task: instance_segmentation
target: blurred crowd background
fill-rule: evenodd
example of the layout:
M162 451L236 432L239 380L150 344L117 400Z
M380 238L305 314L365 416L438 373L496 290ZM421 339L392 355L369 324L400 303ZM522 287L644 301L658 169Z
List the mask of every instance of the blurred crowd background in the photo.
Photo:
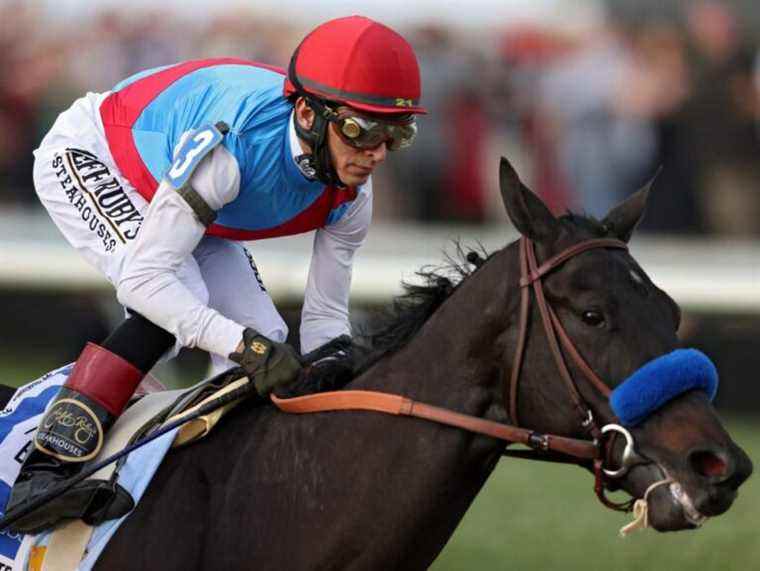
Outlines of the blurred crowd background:
M604 4L594 18L560 20L493 25L487 32L433 24L398 27L418 51L423 77L423 101L431 113L420 121L420 136L413 150L393 157L379 174L376 215L382 219L425 222L483 222L504 217L498 199L495 164L500 153L511 158L535 190L558 212L566 207L598 216L661 170L644 229L661 233L760 235L760 129L760 77L757 46L759 35L739 4L709 1L643 3L618 1ZM104 7L91 13L86 22L62 25L53 11L34 0L5 0L0 6L0 208L4 209L39 209L31 184L32 151L59 113L87 91L105 91L133 72L186 59L221 56L237 56L283 66L308 26L239 8L204 19L185 20L177 10Z
M447 2L419 18L419 6L394 11L384 5L390 23L412 43L419 57L423 79L423 102L431 113L419 120L420 135L411 150L393 155L375 176L375 220L421 228L465 224L497 227L506 220L498 189L498 157L508 156L528 184L558 213L567 209L599 216L659 173L641 231L660 237L754 243L760 238L760 13L751 0L727 2L684 0L510 0L517 17L492 16L504 0L461 2L461 19ZM204 6L201 0L168 0L158 7L146 1L88 3L81 0L0 0L0 221L40 219L51 226L32 189L32 152L60 112L86 92L106 91L134 72L187 59L226 56L242 57L285 67L300 38L325 17L307 2L295 0L280 9L261 9L265 0ZM100 341L123 315L109 292L17 287L11 286L0 291L0 372L7 378L26 381L51 367L74 359L86 340ZM760 354L752 348L760 332L758 314L686 313L681 333L685 343L699 347L715 358L724 376L736 382L723 384L720 395L736 409L755 410L760 388L749 382L760 365ZM298 308L281 305L292 331L297 331ZM537 5L554 5L543 17L522 17ZM7 367L28 364L29 369L9 374ZM477 11L482 25L474 25L469 11ZM368 15L377 17L376 3L368 3ZM7 245L20 236L8 229ZM349 9L362 14L361 3Z
M426 242L454 227L465 240L488 225L500 231L506 220L498 189L498 157L506 154L526 181L558 214L567 208L599 217L659 172L641 231L651 234L647 247L677 246L697 244L690 252L707 250L757 277L760 288L760 261L731 256L742 245L757 253L760 242L760 11L757 0L409 0L309 0L251 0L96 0L0 0L0 270L7 269L3 249L12 250L17 239L33 244L29 254L40 266L55 265L43 250L63 243L37 200L32 184L33 151L58 115L87 91L106 91L134 72L187 59L234 56L285 67L299 39L318 22L337 15L335 5L385 21L408 38L418 53L423 79L423 103L431 113L419 120L419 137L412 149L391 156L375 177L375 220L395 230L413 225ZM489 490L471 512L440 569L586 569L602 566L618 569L750 569L757 566L757 476L742 490L735 509L697 534L629 539L624 545L612 533L609 519L592 500L588 475L549 472L546 466L510 463ZM0 383L21 385L76 358L86 341L101 342L124 316L110 288L64 288L34 275L36 287L15 283L13 275L0 286ZM760 367L760 315L756 303L749 311L686 307L679 335L685 345L701 349L716 362L722 380L716 407L731 420L732 433L760 467L760 385L755 381ZM196 383L206 371L207 356L199 351L186 351L155 373L169 386ZM706 297L732 277L731 271L717 272L705 261L712 286L691 285ZM300 299L277 303L292 332L297 332ZM353 319L378 308L353 305ZM40 220L52 230L46 242L39 238ZM552 545L535 541L537 530L550 534ZM505 5L516 6L514 19L503 17ZM436 6L420 18L420 5ZM701 270L702 257L687 260ZM747 424L733 423L746 414Z

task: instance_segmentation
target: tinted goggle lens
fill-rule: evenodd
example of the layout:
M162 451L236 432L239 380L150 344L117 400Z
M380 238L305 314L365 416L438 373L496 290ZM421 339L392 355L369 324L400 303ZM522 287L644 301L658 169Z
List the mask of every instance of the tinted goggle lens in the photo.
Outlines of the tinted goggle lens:
M375 148L386 141L389 150L398 150L411 146L417 134L417 127L414 121L406 123L389 123L370 120L363 117L350 116L337 119L338 127L345 140L354 147L362 149L370 149Z

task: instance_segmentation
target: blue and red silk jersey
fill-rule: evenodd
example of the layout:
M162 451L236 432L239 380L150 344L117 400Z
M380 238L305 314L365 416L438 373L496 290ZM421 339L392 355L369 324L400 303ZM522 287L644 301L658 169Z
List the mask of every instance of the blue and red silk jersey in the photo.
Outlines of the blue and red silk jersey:
M101 105L100 112L111 153L121 172L145 199L150 201L165 173L171 165L174 147L186 131L222 121L231 127L222 143L235 157L240 169L240 190L237 198L222 208L206 234L232 239L252 240L307 232L335 222L343 215L357 195L356 189L330 187L304 177L294 162L289 140L288 127L293 104L283 97L284 70L240 59L225 58L191 61L141 72L119 83Z

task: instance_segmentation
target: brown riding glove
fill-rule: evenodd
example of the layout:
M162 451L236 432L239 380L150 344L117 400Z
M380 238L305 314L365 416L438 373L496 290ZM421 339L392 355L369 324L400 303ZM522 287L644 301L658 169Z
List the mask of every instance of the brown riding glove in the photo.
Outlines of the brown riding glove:
M296 379L302 370L302 365L295 350L289 345L272 341L251 328L246 328L243 332L242 351L239 350L230 354L229 358L243 367L261 396L267 396L275 387L289 383Z

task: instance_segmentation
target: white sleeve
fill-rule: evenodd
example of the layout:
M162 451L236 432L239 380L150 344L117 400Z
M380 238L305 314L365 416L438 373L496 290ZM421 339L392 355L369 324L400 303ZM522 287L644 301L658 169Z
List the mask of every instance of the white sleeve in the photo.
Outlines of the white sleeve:
M314 240L313 250L304 300L300 330L301 349L304 354L338 336L351 333L349 322L348 307L354 255L365 239L372 216L372 187L371 179L359 191L357 197L343 217L334 224L317 230Z
M240 185L240 170L236 158L223 145L219 145L199 164L190 181L192 187L206 202L212 210L218 211L226 204L230 203L238 196Z
M178 272L205 234L205 229L184 199L166 183L162 182L148 208L141 229L126 256L122 273L117 285L118 301L174 335L183 346L199 348L227 357L237 346L242 337L243 327L202 303L178 278ZM212 209L217 210L236 197L239 191L239 171L234 157L220 145L200 164L189 183L207 202Z

